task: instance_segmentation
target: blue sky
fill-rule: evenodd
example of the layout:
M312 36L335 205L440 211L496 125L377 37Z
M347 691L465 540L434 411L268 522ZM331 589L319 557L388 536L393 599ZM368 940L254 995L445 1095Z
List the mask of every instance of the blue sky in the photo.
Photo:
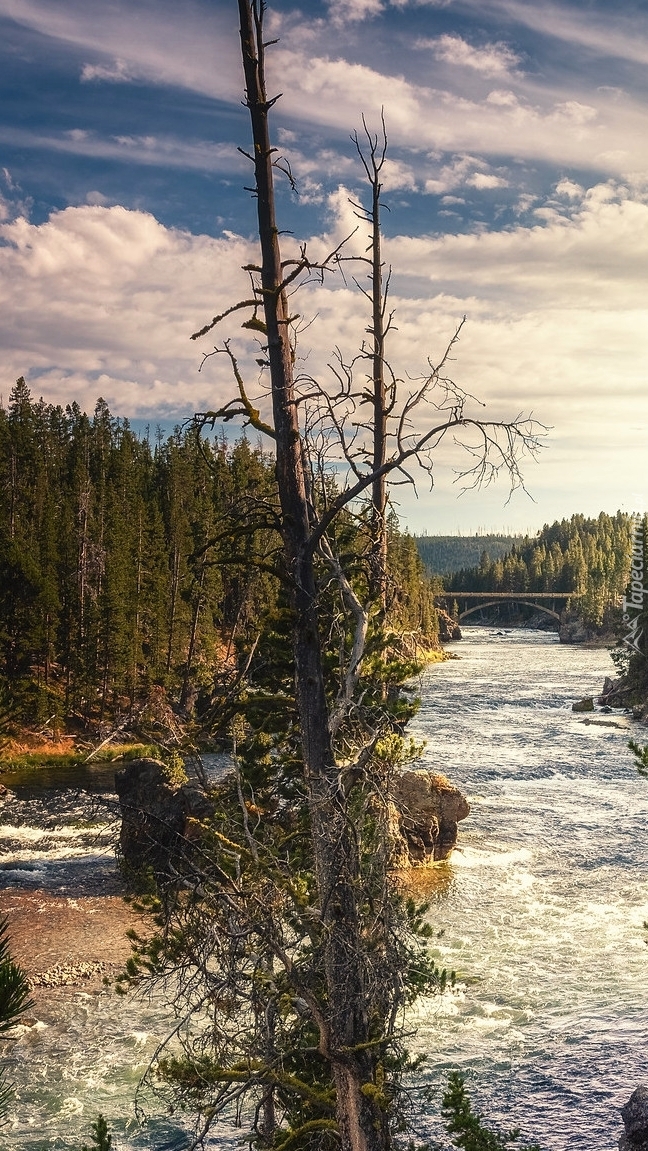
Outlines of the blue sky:
M268 7L268 30L280 40L269 56L270 87L283 93L273 121L275 139L297 178L299 196L279 185L280 224L317 251L339 240L355 223L348 200L364 191L350 135L364 116L375 126L384 105L390 143L385 189L386 257L394 269L393 300L398 328L391 347L392 362L405 381L439 358L462 315L468 316L452 367L455 380L485 403L480 415L497 420L530 411L551 428L540 463L527 466L527 482L535 504L518 492L507 506L507 484L458 498L454 470L462 465L461 450L449 443L437 453L433 494L422 480L417 501L399 491L402 516L414 530L532 529L565 514L645 507L647 427L648 119L647 115L648 13L644 4L536 3L531 0L333 0L296 6L283 0ZM148 0L0 0L0 334L4 350L0 389L5 398L19 373L48 401L92 406L102 394L116 415L165 424L225 400L232 389L225 362L214 356L199 373L201 350L188 339L192 331L246 290L241 265L253 256L254 203L242 189L250 174L238 149L250 139L242 93L235 0L184 3ZM299 350L308 371L324 379L335 346L350 358L361 341L367 318L362 295L340 280L303 296L303 315L314 321L302 335ZM249 372L256 353L235 324L230 331Z

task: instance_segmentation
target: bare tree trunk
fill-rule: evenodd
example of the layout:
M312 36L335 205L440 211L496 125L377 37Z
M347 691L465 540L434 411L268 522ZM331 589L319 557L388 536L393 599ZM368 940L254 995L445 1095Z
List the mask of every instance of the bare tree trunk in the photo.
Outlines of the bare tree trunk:
M203 561L193 604L190 635L179 705L182 710L186 709L190 698L191 678L191 671L197 643L198 627L203 600L203 589L206 571L206 566Z
M363 116L363 125L366 139L363 144L356 132L353 137L360 160L365 170L371 191L371 205L354 204L356 215L370 226L369 262L370 291L362 290L371 301L372 317L369 333L373 336L371 350L362 348L371 359L372 441L371 530L370 573L372 599L378 604L383 617L387 607L387 564L388 544L386 515L387 507L387 474L383 469L388 457L388 421L394 407L394 380L389 386L386 379L387 369L385 354L386 338L392 324L392 316L387 313L390 272L383 275L381 219L381 172L386 158L387 136L383 115L381 119L382 137L370 133Z
M387 592L387 526L386 522L387 490L386 474L381 471L387 457L387 413L385 371L385 300L383 289L380 219L380 200L381 186L379 178L379 170L372 150L372 167L370 177L372 192L371 223L372 269L373 403L373 471L376 475L372 487L372 571L374 586L373 591L383 614L386 610Z
M295 688L305 772L309 793L312 841L324 934L328 1016L320 1040L321 1053L330 1060L336 1086L338 1122L343 1151L382 1151L390 1143L385 1118L371 1091L363 1092L362 1087L374 1083L376 1056L371 1053L356 887L359 866L356 847L343 796L338 785L338 771L332 749L319 628L316 581L303 454L293 376L292 351L289 338L289 315L275 214L272 153L268 128L268 111L272 104L266 96L264 75L263 6L260 0L238 0L247 101L252 123L259 231L262 255L261 282L271 380L278 488L281 506L285 561L293 587Z

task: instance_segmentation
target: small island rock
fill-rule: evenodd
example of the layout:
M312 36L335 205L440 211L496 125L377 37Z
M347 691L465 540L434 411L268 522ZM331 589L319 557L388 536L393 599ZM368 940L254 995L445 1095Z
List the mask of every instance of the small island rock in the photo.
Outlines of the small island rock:
M124 769L116 773L115 784L121 807L122 821L119 844L121 856L127 868L134 873L150 868L159 880L164 877L171 859L177 862L187 850L187 844L191 839L191 820L204 818L213 813L214 808L200 788L188 783L177 785L170 780L164 764L157 759L141 758L129 762Z
M389 809L389 831L392 844L392 863L396 867L424 866L448 858L457 841L458 822L469 815L470 807L466 797L442 775L426 770L405 771L395 778L391 789Z
M462 633L459 625L448 612L441 608L437 607L437 613L439 633L439 641L443 644L454 642L462 639Z
M621 1111L625 1132L619 1139L619 1151L648 1151L648 1086L642 1085L635 1090Z

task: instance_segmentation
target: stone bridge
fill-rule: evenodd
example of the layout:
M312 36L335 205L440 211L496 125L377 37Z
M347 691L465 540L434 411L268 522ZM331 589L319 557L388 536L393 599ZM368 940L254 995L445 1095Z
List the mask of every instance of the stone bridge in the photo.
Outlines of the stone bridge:
M517 592L466 591L456 592L450 591L436 596L436 601L447 606L447 611L455 601L459 609L458 620L462 621L472 614L486 608L511 603L532 607L559 621L561 612L569 600L579 598L576 593L564 592Z

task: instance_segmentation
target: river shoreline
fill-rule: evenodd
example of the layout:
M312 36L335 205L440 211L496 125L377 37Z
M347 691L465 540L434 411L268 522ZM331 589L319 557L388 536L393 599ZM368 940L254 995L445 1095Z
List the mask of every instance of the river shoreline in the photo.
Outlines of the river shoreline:
M12 956L25 970L33 989L32 998L38 998L53 986L91 990L101 986L105 977L112 979L121 971L130 953L130 945L125 932L141 925L142 921L117 894L72 897L41 889L30 891L8 889L0 892L0 914L7 915Z

